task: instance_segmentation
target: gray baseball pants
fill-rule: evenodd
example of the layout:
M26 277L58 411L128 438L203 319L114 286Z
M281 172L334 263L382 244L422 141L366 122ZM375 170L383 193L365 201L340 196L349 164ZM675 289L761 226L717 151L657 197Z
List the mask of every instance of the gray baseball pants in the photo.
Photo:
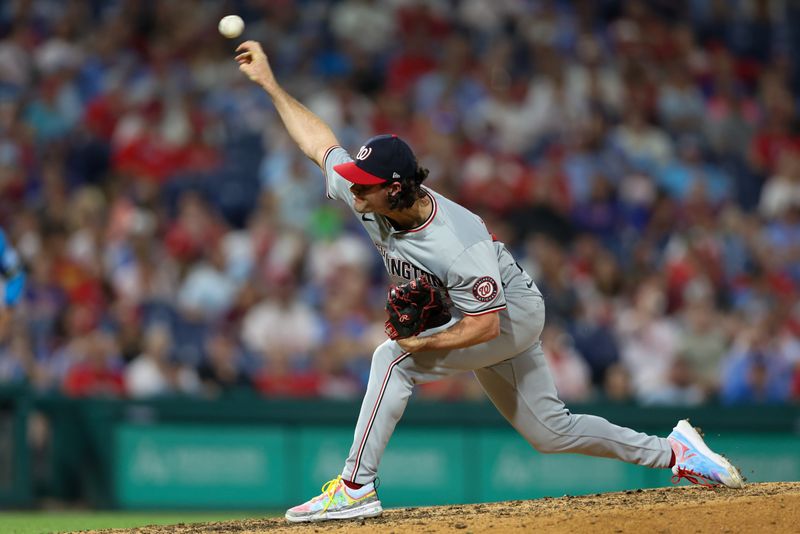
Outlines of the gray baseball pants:
M501 312L501 334L489 342L461 349L410 354L403 352L395 341L388 340L379 346L373 354L370 376L354 435L354 441L342 473L343 478L361 484L370 483L376 476L381 457L398 421L402 415L415 384L430 382L460 372L472 370L486 393L496 407L518 432L538 451L544 453L575 453L618 459L629 463L662 468L669 467L672 452L668 440L615 425L600 417L570 413L558 397L539 339L544 323L544 303L542 297L533 292L522 292L515 295L506 294L508 307Z

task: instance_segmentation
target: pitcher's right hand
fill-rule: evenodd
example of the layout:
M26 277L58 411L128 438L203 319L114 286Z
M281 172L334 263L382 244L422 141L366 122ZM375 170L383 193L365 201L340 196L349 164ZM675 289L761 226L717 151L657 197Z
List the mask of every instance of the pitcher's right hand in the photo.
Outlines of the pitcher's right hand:
M235 58L239 65L239 69L248 76L250 80L262 86L268 91L277 84L267 58L259 42L250 40L242 43L238 46L236 50L238 54Z

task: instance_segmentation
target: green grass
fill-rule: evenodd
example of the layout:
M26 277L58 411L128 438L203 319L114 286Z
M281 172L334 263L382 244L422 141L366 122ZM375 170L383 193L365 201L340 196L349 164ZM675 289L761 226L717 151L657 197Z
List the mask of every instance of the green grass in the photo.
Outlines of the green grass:
M274 515L261 512L227 512L223 511L217 512L157 512L61 511L56 512L0 512L0 534L34 534L110 528L130 528L156 524L161 525L221 521L249 518L262 518Z

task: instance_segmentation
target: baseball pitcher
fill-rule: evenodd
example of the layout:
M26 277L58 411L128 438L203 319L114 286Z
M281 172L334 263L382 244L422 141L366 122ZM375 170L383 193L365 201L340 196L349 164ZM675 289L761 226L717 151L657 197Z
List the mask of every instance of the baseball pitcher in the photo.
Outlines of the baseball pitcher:
M388 295L387 340L374 351L368 385L356 426L352 447L340 475L324 485L321 494L286 512L287 521L298 522L377 516L383 511L374 484L381 457L415 384L430 382L458 372L472 371L497 409L536 450L545 453L578 453L615 459L656 468L671 468L675 480L684 477L694 483L743 487L744 483L735 466L710 450L687 420L680 421L667 439L616 426L598 416L571 414L558 398L539 340L545 318L545 303L535 284L502 243L493 238L479 217L422 184L429 172L419 165L409 145L392 134L370 138L352 159L325 123L282 89L276 81L260 44L251 40L240 44L236 58L241 71L268 93L292 139L323 170L328 197L344 201L356 215L383 258L393 286Z

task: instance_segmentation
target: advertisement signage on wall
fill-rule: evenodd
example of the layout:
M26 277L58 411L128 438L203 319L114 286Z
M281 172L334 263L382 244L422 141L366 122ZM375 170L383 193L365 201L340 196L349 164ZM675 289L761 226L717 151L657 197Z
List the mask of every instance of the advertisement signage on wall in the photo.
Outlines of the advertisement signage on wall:
M321 484L340 473L352 439L352 430L337 426L275 427L233 427L222 425L125 425L117 427L114 460L114 478L117 506L128 508L210 507L279 509L303 501L319 492ZM415 428L399 428L386 450L380 470L380 496L387 506L410 506L494 501L583 494L670 485L669 472L627 464L614 460L567 454L546 456L535 451L511 429ZM730 452L730 457L752 481L800 479L800 448L796 437L783 434L754 436L741 434L709 439L714 445Z

